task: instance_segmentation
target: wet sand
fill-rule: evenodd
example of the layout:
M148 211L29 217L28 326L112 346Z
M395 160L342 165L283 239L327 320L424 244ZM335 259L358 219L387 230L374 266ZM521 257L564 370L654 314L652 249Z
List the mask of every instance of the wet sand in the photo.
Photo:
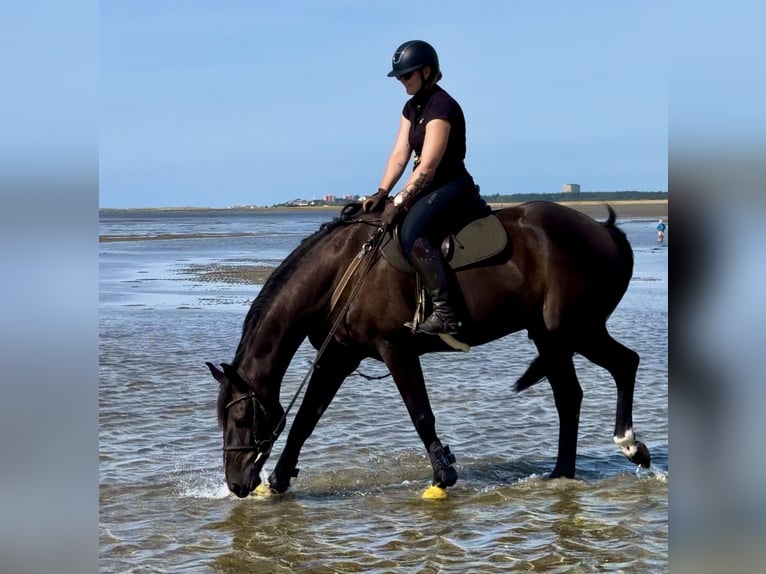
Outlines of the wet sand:
M157 240L191 239L210 238L220 237L220 234L210 233L194 233L190 234L169 234L147 235L99 235L99 243L122 242L136 241ZM231 233L226 235L230 237L243 237L256 235L253 233Z
M213 262L215 263L189 265L178 270L178 273L199 282L212 283L244 284L263 285L266 280L276 267L276 265L272 267L260 265L251 266L247 265L230 265L223 262Z

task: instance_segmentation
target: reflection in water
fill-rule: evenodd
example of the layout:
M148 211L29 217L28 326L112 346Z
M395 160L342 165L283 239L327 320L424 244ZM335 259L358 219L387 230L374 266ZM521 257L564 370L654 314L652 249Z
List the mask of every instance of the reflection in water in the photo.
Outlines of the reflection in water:
M515 571L538 570L563 573L575 568L601 570L608 566L619 570L642 571L638 564L655 564L661 571L667 550L665 541L644 539L639 520L631 520L625 508L649 510L657 501L656 481L644 477L636 488L635 478L624 477L598 483L565 480L530 479L493 489L456 488L445 501L423 501L415 489L394 488L371 496L298 493L285 497L249 499L235 503L226 518L207 526L230 537L229 548L208 563L216 572L289 572L303 570L352 572L363 571L390 571L393 567L442 570L460 566L472 572L491 572L503 564ZM619 495L623 487L632 490L628 496Z
M214 529L227 532L231 537L231 543L229 551L214 558L209 565L217 571L229 573L250 572L290 572L295 570L295 560L301 558L295 547L295 541L300 541L300 546L316 546L316 540L301 506L290 501L289 498L276 497L248 500L233 506L226 520L210 525Z

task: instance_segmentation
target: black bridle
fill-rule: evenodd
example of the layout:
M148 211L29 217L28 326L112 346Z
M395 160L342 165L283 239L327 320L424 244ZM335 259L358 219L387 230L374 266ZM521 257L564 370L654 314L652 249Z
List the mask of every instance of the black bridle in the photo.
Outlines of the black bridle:
M267 424L269 419L268 412L259 399L255 395L251 389L247 394L228 402L224 407L224 411L226 411L235 404L250 399L253 407L253 421L252 426L253 444L249 445L225 445L221 448L224 452L235 451L254 451L258 452L257 460L264 456L268 456L277 437L275 435L277 428L269 438L260 440L256 439L257 419L256 414L256 409L261 411Z

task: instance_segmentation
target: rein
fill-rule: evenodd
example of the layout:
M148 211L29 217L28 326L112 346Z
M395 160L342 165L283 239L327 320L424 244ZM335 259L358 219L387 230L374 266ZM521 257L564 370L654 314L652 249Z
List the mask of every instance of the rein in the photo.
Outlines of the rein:
M256 446L238 446L228 447L224 446L224 450L255 450L259 452L256 462L262 457L268 455L285 426L288 414L314 371L320 359L330 343L348 310L355 299L364 279L371 269L376 260L375 255L378 251L384 237L384 228L379 227L376 231L362 246L360 253L350 265L354 272L364 259L364 264L361 274L351 289L349 296L318 351L307 372L270 437L261 441L256 441ZM250 398L266 417L266 410L252 392L229 403L226 408L237 402ZM342 281L347 282L351 275L347 270ZM255 414L252 422L255 427ZM337 301L336 300L331 307L331 311ZM346 288L343 283L341 291ZM255 437L255 429L253 429L253 437ZM262 450L261 445L267 447ZM336 296L340 298L340 292Z

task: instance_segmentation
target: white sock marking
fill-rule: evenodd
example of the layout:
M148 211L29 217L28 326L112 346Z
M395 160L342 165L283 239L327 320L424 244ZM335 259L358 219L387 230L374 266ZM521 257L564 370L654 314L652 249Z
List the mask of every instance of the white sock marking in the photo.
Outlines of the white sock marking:
M625 456L629 458L633 457L637 452L637 447L635 443L635 436L632 428L628 429L623 437L614 436L614 441L619 447Z

